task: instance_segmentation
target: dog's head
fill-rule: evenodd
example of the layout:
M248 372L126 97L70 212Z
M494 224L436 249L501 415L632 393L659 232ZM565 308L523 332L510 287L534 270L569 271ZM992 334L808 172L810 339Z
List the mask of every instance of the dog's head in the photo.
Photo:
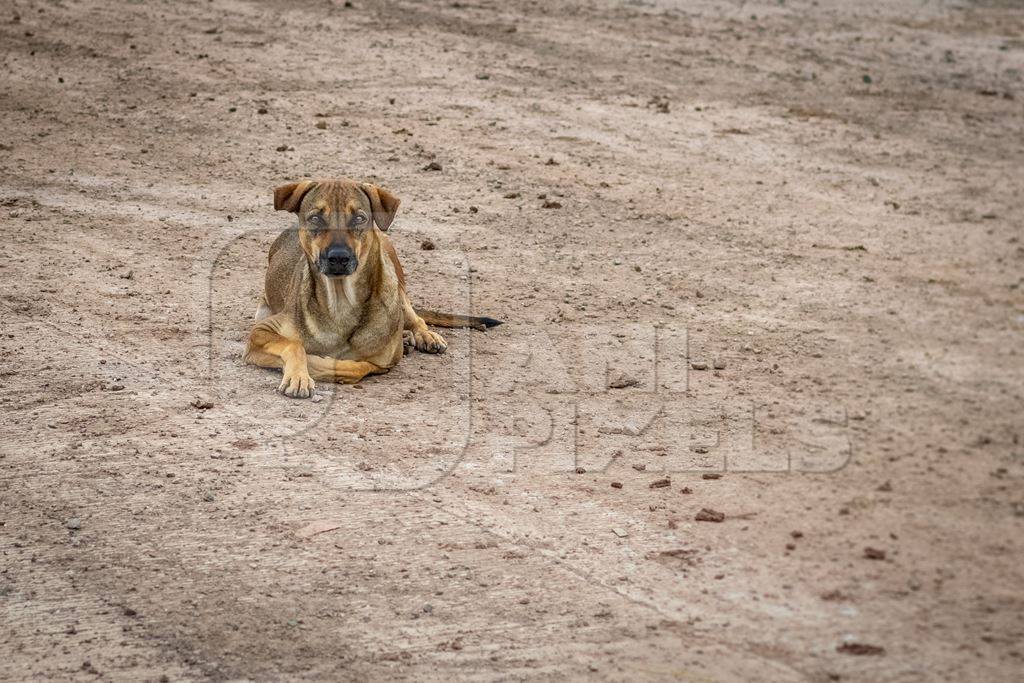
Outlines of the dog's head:
M302 181L281 186L274 190L274 209L295 212L299 218L299 242L310 261L327 277L343 277L356 272L375 227L385 232L390 226L401 201L385 190L374 185L344 179Z

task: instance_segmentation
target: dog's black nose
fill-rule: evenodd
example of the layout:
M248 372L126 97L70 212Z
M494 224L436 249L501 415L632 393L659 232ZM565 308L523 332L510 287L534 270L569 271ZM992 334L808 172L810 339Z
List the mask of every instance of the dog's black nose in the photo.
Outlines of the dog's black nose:
M355 257L348 248L340 246L330 246L325 254L325 259L328 265L339 268L346 268Z
M322 254L322 270L329 275L348 275L355 271L358 263L356 256L347 246L341 245L332 245Z

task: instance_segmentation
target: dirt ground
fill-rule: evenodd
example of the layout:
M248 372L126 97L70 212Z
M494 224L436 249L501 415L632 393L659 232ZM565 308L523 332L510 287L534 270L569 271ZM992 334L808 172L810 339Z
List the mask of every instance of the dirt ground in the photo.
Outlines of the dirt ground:
M1024 402L1024 11L1018 2L691 1L161 2L4 0L0 5L0 382L0 604L0 676L3 680L558 679L731 681L1016 681L1024 665L1024 447L1021 443ZM299 402L275 394L276 374L240 363L271 240L293 217L272 211L271 188L292 179L340 175L375 181L404 200L392 232L419 305L504 319L491 332L450 331L447 355L409 354L393 372Z

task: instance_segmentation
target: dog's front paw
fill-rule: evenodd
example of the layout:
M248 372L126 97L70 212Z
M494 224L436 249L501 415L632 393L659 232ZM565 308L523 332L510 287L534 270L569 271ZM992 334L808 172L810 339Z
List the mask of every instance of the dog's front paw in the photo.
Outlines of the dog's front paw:
M447 344L445 340L442 336L427 329L412 332L415 347L418 351L437 354L445 352L447 348Z
M315 382L304 368L302 371L291 372L285 371L282 381L278 389L279 392L291 398L308 398L313 396L315 388Z

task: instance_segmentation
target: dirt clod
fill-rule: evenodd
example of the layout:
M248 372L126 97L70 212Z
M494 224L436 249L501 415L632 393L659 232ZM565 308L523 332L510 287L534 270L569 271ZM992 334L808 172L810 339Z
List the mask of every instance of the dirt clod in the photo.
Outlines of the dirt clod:
M634 376L621 371L614 371L608 379L608 387L616 389L627 388L637 386L640 384L640 380Z
M719 523L725 521L725 515L724 513L707 508L702 508L695 516L695 521Z
M866 547L864 550L864 558L872 560L885 560L887 555L885 550L883 550L871 547Z
M854 642L847 642L837 646L836 650L841 653L859 656L879 656L885 654L885 648L880 646Z

